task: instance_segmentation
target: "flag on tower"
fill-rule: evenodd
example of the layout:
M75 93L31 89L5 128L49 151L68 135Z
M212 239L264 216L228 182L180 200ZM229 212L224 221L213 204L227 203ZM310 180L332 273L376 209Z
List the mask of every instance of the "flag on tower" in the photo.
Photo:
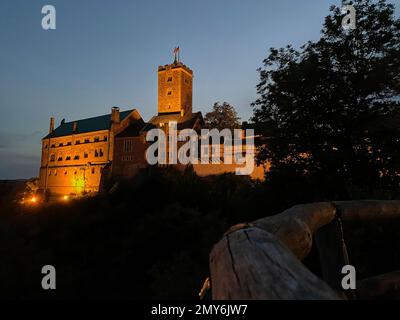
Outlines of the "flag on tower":
M179 62L179 52L180 50L178 45L177 47L175 47L173 51L174 55L174 60L175 64L177 62Z

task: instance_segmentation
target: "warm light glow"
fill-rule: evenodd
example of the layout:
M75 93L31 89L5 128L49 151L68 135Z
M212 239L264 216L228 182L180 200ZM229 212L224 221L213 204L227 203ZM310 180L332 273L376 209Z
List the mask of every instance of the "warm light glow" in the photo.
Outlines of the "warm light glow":
M73 182L74 190L76 194L79 194L83 192L85 188L85 180L83 176L77 176L73 178Z
M37 201L37 199L34 195L30 200L31 203L36 203Z
M69 196L68 195L64 195L63 198L64 201L68 201L69 200Z

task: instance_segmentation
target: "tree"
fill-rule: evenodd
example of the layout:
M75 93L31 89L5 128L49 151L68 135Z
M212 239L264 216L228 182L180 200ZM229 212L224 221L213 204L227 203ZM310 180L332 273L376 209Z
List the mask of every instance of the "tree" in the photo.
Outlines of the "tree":
M253 121L273 132L267 147L260 147L260 160L270 159L274 175L289 166L301 175L314 176L322 187L329 179L339 186L360 185L375 189L379 184L399 189L400 137L399 130L400 114L400 20L394 18L394 6L384 1L357 0L352 2L343 0L343 5L353 4L356 10L357 23L355 30L344 30L341 24L344 16L340 7L332 6L323 26L321 38L315 42L310 41L297 50L290 46L279 49L272 48L269 55L263 62L263 67L259 68L260 82L257 87L259 97L252 105L254 109Z
M234 107L229 104L230 103L225 102L221 103L217 102L213 106L213 110L205 114L205 118L204 119L205 123L205 127L210 129L215 128L220 130L227 129L231 129L240 128L240 120Z

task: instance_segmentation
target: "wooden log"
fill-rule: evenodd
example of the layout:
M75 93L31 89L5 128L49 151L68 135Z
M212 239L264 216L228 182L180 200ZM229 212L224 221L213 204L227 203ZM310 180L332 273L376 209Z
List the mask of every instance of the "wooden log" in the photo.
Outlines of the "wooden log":
M210 255L210 268L213 299L337 299L338 297L330 287L315 276L302 265L300 260L304 259L310 251L312 246L312 236L317 230L333 221L338 214L344 220L355 220L364 221L374 219L400 218L400 201L384 201L366 200L364 201L339 201L330 203L326 202L300 205L295 206L275 216L260 219L251 223L240 224L232 227L214 247Z
M400 201L396 200L363 200L361 201L338 201L332 202L335 204L342 219L342 220L355 221L365 221L377 219L385 219L400 218Z
M275 300L280 299L339 299L332 289L308 270L284 244L274 235L264 230L254 227L249 227L226 234L222 240L215 245L210 255L210 266L213 300L226 299L244 300L249 299Z
M332 221L335 218L336 210L335 206L330 203L323 202L321 203L317 203L298 205L291 208L277 215L260 219L253 222L250 225L263 229L273 234L289 247L292 252L301 260L305 258L310 252L312 245L312 236L316 230Z
M377 276L361 280L357 282L357 292L358 298L362 300L383 299L400 299L400 271L393 272Z

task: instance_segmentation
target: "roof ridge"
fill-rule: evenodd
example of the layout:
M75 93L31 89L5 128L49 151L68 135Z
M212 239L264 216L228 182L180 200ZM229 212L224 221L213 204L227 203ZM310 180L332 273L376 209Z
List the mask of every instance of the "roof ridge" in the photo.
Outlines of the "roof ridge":
M99 116L90 117L82 119L69 121L67 122L62 123L64 124L73 124L74 122L87 120L92 119L98 118L106 116L110 116L112 114L110 113L106 113L108 114L104 114ZM133 108L133 109L123 110L125 111L120 111L120 113L131 112L137 109Z

